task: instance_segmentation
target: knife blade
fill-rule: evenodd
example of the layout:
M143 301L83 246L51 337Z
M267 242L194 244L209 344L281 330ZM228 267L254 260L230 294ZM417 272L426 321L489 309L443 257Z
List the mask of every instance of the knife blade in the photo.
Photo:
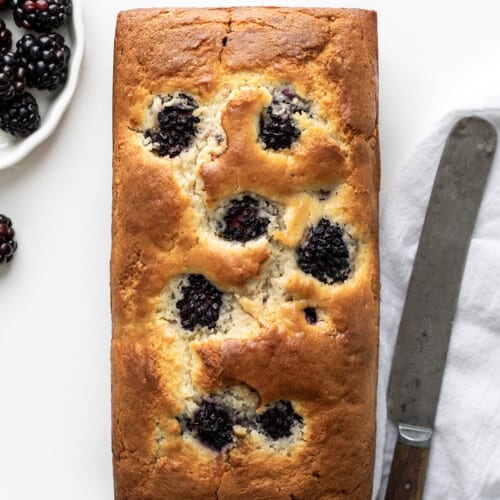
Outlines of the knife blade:
M448 137L439 164L431 194L408 287L391 369L388 394L388 410L390 419L398 425L398 437L385 500L414 500L422 498L429 451L451 332L469 245L496 147L496 131L490 123L478 117L464 117L456 123Z

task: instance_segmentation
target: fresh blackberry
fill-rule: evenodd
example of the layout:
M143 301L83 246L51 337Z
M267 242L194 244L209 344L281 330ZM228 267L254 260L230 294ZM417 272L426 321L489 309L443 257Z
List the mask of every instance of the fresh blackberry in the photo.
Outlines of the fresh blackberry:
M52 91L57 89L65 83L68 72L68 65L70 57L70 51L69 47L65 45L63 36L57 33L49 33L36 37L30 34L24 35L17 43L17 48L16 55L21 62L27 69L27 85L42 90L48 90Z
M72 10L72 4L71 0L11 0L11 5L14 10L14 20L17 25L28 30L33 30L41 32L48 32L60 27L71 14Z
M220 451L227 445L233 442L233 427L234 423L231 414L231 410L227 406L208 400L202 400L192 418L184 418L185 428L190 432L205 445L215 450Z
M267 436L274 440L291 436L292 432L291 430L295 423L302 423L303 421L302 417L294 412L292 405L289 401L280 400L280 401L267 406L267 409L257 417L257 424L259 429Z
M0 103L0 129L4 130L15 137L23 138L30 135L39 128L41 119L40 117L38 105L34 97L28 93L15 97L11 100Z
M231 200L223 218L223 223L221 229L220 234L225 240L244 242L257 238L266 233L270 221L268 217L259 216L261 209L259 201L250 195L246 195L241 198Z
M305 242L297 251L297 262L300 269L306 273L310 274L323 283L330 284L337 282L342 282L346 280L351 269L349 255L349 251L345 242L342 228L337 224L332 224L328 219L324 218L315 227L310 230Z
M13 52L0 53L0 100L9 100L24 93L26 89L26 69L17 59Z
M202 275L192 275L188 275L187 282L181 288L182 298L175 303L181 319L181 324L183 328L190 331L194 330L196 326L207 327L211 329L215 328L220 312L222 305L222 293Z
M17 249L17 243L15 239L15 232L13 228L11 219L4 215L0 214L0 265L7 263L11 260L14 254Z
M192 114L198 107L196 101L191 97L180 93L177 97L169 96L167 103L158 114L158 120L159 126L154 129L147 129L144 136L151 141L153 151L161 157L167 156L171 158L176 157L190 146L197 132L197 126L200 121L200 119Z
M259 137L266 149L270 149L277 150L290 148L293 143L300 137L301 133L295 120L293 114L298 112L300 113L308 111L307 103L302 99L289 87L274 91L271 104L262 112L259 122Z
M10 30L6 27L5 23L1 18L0 20L0 52L4 52L9 51L12 45L12 34ZM1 5L0 3L0 7L1 9Z

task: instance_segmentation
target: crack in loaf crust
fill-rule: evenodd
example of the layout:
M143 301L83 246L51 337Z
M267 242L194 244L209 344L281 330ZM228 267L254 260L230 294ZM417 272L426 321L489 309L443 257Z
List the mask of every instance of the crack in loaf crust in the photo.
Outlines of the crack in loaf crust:
M116 498L120 500L273 499L369 499L371 494L375 421L375 396L379 299L377 236L379 165L377 125L377 54L375 13L361 10L246 8L203 10L147 9L120 13L115 40L113 235L111 271L113 329L112 353L113 447ZM181 417L201 398L240 386L257 395L259 413L267 405L280 400L291 401L301 420L301 431L289 442L278 444L265 439L255 429L238 431L232 446L217 452L199 442L181 426ZM178 91L194 97L199 105L201 133L190 148L174 158L156 156L143 138L154 96L170 96ZM341 226L355 242L349 278L342 283L325 284L297 268L294 255L309 229L325 216ZM217 287L230 302L223 329L198 330L189 337L175 321L175 302L170 295L177 278L199 273ZM244 244L220 239L209 222L214 210L236 193L253 193L275 205L279 223L265 236ZM272 91L288 84L311 105L311 112L294 115L301 130L300 140L287 150L264 149L258 135L259 114L270 104ZM319 313L316 325L306 321L303 309L312 307Z

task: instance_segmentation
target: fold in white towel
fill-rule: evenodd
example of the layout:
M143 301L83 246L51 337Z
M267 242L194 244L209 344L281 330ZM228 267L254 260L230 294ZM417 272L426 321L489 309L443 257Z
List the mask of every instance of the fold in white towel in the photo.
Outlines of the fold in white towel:
M499 137L499 143L470 246L454 323L434 431L424 496L424 500L500 500L500 141ZM383 500L395 442L395 428L386 416L386 396L392 355L407 287L425 213L439 160L448 134L457 120L464 116L475 115L489 120L500 134L500 100L496 98L482 106L453 112L443 118L415 151L407 165L402 169L388 196L381 213L380 242L381 268L381 325L378 409L377 455L375 473L374 498Z

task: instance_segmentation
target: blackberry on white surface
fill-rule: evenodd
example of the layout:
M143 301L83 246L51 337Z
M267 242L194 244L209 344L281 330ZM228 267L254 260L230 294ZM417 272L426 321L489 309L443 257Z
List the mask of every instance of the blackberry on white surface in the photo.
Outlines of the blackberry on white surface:
M10 218L0 213L0 265L8 263L12 259L14 254L17 249L17 243L15 239L15 232Z

